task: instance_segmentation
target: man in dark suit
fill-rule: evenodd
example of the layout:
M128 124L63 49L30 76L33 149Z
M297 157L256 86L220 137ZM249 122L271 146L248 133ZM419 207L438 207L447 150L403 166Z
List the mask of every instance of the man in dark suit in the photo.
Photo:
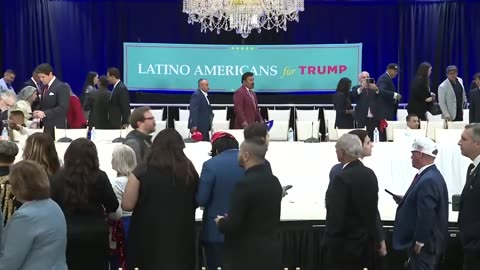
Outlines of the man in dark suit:
M259 111L257 97L253 90L254 88L254 74L251 72L247 72L242 75L242 86L235 92L233 97L235 118L235 122L234 129L242 129L254 122L263 122L263 119Z
M474 75L475 83L475 85L479 85L479 86L476 87L470 90L469 95L469 122L472 123L480 123L480 77L480 72Z
M208 98L209 84L208 80L204 79L200 79L198 82L198 88L191 96L189 109L190 109L188 126L191 133L198 131L202 134L203 141L209 141L210 139L209 133L212 127L213 115L212 109Z
M467 172L466 182L461 195L458 222L461 240L463 245L464 261L463 270L476 270L480 269L480 213L479 209L480 201L480 141L480 124L474 123L466 126L458 143L459 144L462 155L472 160Z
M373 265L376 248L376 244L378 204L378 184L376 176L372 170L364 166L359 159L363 148L360 140L355 134L343 134L336 143L336 150L338 161L344 164L342 172L334 178L327 190L325 200L327 212L325 233L324 240L326 269L337 270L360 270Z
M99 79L98 86L98 90L90 92L84 105L84 110L90 111L88 124L90 128L94 127L97 129L110 129L109 118L109 112L111 92L108 89L108 80L106 76L102 75Z
M200 177L196 199L198 206L204 208L202 222L202 228L201 241L204 249L206 260L207 269L216 269L223 266L224 236L218 229L215 223L215 217L229 213L231 196L230 196L237 182L243 177L245 173L244 169L239 166L238 159L238 142L231 134L224 132L216 132L212 137L212 159L208 160L204 163Z
M131 112L130 107L130 100L128 90L120 79L120 70L114 67L110 67L107 72L107 78L109 83L113 85L113 88L111 92L109 114L110 129L119 129L128 127L129 122L128 121Z
M448 190L443 176L434 164L435 158L438 152L436 144L431 139L422 137L415 140L412 147L412 166L418 170L409 188L403 197L395 196L394 197L398 204L395 221L392 243L394 249L407 252L408 258L408 269L415 270L435 270L438 263L446 248L448 236L448 215L449 209Z
M238 157L240 166L246 169L245 176L237 182L231 196L230 212L225 216L219 215L215 220L219 229L225 236L225 253L224 270L240 270L247 269L252 270L281 269L281 247L278 235L282 195L282 188L279 181L268 169L265 165L265 155L267 151L267 145L262 138L247 139L242 143Z
M68 87L66 84L55 77L52 66L47 63L38 65L34 72L39 75L38 76L44 87L40 104L40 109L33 112L33 118L41 119L44 127L44 131L52 136L52 138L55 138L54 129L56 127L62 129L67 128L66 116L69 106L70 92Z
M394 63L390 63L387 67L386 72L379 77L377 81L377 85L381 90L396 93L397 91L395 86L393 80L397 75L399 71L398 65ZM398 99L384 99L385 113L385 120L395 120L397 112L398 106Z
M352 94L357 104L354 114L356 123L357 121L357 128L361 128L366 127L369 137L373 139L373 133L376 127L379 131L380 137L380 141L386 141L386 137L385 128L381 126L381 122L385 121L387 115L385 105L386 100L401 100L401 95L395 92L385 91L381 89L375 84L373 79L370 78L369 73L365 71L359 74L359 81L360 85L354 86L352 90Z
M33 101L32 106L31 104L32 111L39 109L40 105L40 98L42 94L43 86L38 76L39 75L34 72L32 72L32 77L28 80L24 82L24 87L29 86L35 87L37 90L37 92L35 94L37 98Z

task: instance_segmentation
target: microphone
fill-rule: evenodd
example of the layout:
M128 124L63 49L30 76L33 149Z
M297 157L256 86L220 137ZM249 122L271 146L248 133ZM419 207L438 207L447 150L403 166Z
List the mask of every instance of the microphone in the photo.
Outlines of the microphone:
M303 142L305 143L319 143L319 140L318 139L314 137L314 123L315 123L313 120L312 125L312 130L311 137L308 139Z
M72 142L73 140L71 138L67 137L67 120L65 117L65 124L64 133L64 137L61 138L57 140L57 142L68 143Z
M125 143L126 139L122 137L122 135L123 125L121 124L119 137L116 138L111 142L116 143L123 143L121 144Z

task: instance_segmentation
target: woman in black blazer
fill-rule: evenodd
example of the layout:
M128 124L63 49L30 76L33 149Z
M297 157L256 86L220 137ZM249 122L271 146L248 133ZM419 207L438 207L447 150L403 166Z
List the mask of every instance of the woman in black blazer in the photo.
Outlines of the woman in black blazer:
M407 110L409 114L414 114L418 116L420 120L426 120L426 113L433 105L434 98L434 94L431 93L429 83L430 83L429 78L432 68L430 64L426 62L422 62L417 71L416 76L411 83L410 94L408 103Z
M336 114L335 127L341 129L350 129L354 128L353 109L350 96L351 80L347 78L342 78L338 83L337 87L336 92L333 96L333 101L334 109L336 110Z

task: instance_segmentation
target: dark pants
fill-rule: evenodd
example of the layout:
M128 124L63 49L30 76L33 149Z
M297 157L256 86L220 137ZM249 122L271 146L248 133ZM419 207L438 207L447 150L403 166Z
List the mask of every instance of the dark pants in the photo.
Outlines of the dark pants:
M460 107L462 109L458 110L457 111L456 118L452 120L455 121L463 121L463 109L464 108Z
M440 256L438 254L434 254L430 253L424 249L422 247L422 249L418 255L414 252L413 248L408 251L409 260L407 269L410 270L435 270L440 260Z
M218 267L223 267L224 257L224 243L202 242L204 253L207 269L208 270L217 270Z
M480 268L480 254L464 254L463 265L463 270L479 270Z

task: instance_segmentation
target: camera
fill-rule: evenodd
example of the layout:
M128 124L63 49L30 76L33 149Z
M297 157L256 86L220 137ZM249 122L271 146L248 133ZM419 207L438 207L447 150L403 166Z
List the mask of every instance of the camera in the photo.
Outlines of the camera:
M367 78L366 81L367 84L375 84L375 79L373 78Z

